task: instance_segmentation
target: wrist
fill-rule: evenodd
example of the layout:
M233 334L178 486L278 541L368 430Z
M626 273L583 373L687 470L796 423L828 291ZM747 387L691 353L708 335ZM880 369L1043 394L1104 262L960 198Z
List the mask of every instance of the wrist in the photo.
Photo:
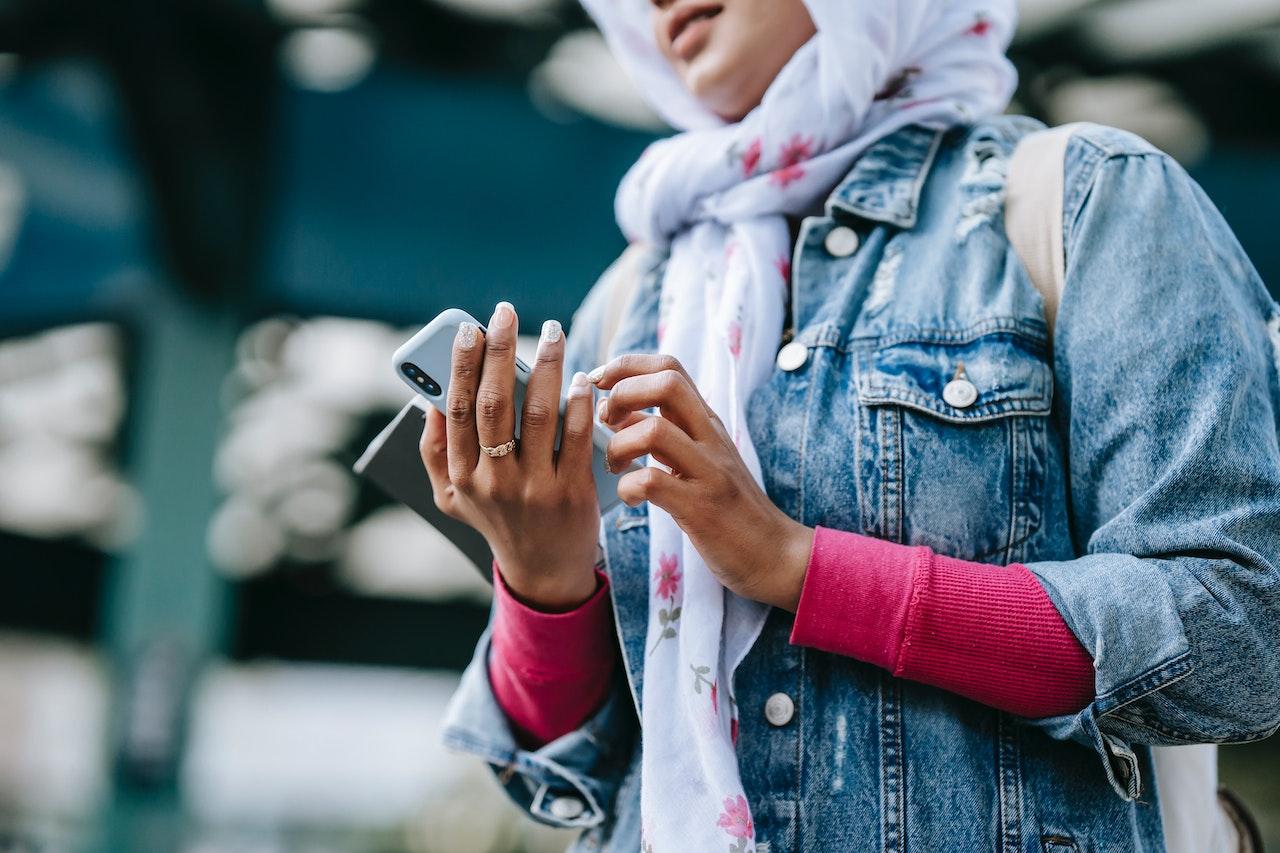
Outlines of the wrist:
M762 567L760 571L765 581L760 587L762 594L758 600L794 613L798 606L813 546L815 530L785 516L782 529L773 541L778 544L768 565Z
M598 587L598 582L593 565L567 573L547 574L522 570L516 562L495 556L495 575L499 575L507 590L515 600L533 609L552 613L569 611L578 608L594 595Z

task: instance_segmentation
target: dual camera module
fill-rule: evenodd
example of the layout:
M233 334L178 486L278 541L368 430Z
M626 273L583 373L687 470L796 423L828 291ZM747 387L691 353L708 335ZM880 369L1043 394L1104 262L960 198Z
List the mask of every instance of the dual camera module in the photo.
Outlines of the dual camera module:
M439 396L442 392L440 385L432 378L411 362L406 362L401 365L401 370L407 378L421 388L430 396Z

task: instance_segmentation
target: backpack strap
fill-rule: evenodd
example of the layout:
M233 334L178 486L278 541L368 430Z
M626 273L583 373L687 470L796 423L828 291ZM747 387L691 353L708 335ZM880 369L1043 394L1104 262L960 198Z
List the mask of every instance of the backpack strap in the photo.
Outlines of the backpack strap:
M1019 142L1009 162L1006 184L1005 226L1008 239L1043 299L1051 347L1065 276L1065 256L1063 238L1064 159L1068 140L1079 125L1069 124L1027 135ZM1171 747L1152 747L1152 759L1166 844L1170 853L1190 853L1209 849L1210 839L1220 839L1219 851L1252 850L1248 833L1240 829L1228 802L1216 792L1217 746L1211 743ZM1217 820L1219 828L1204 824L1204 819Z
M1009 162L1006 181L1005 226L1008 239L1043 298L1046 322L1051 340L1065 279L1065 256L1063 242L1063 207L1065 151L1070 137L1081 125L1073 123L1029 134L1019 141Z

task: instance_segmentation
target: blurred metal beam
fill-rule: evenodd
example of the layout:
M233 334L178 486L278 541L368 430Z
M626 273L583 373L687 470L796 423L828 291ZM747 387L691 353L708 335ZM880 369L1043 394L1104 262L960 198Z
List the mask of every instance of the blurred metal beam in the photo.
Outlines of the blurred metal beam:
M226 609L224 584L210 567L204 548L207 521L218 500L210 468L222 422L219 390L232 365L237 325L230 309L209 309L156 287L139 331L139 361L132 403L133 439L128 450L127 470L143 498L147 514L139 540L114 568L104 611L104 640L114 664L115 699L116 783L102 838L103 851L178 851L185 828L175 783L183 743L189 688L200 668L223 646Z

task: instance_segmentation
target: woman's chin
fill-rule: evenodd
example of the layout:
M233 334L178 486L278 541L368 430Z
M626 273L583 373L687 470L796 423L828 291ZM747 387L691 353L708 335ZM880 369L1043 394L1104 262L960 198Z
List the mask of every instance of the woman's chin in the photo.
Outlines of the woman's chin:
M762 93L757 94L748 80L743 80L740 75L726 74L725 64L709 62L701 66L695 62L686 71L684 78L686 86L700 103L721 118L730 122L739 120L759 104Z

